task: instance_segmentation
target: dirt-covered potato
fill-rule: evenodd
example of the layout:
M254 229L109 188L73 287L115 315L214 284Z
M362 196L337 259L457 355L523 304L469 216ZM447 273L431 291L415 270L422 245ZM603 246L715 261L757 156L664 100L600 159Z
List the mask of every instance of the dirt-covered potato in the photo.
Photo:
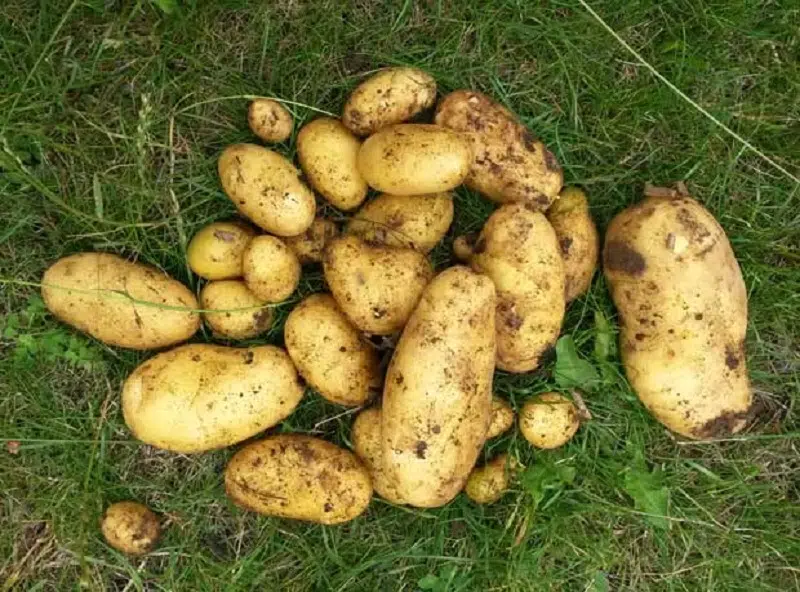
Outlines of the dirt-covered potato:
M268 235L262 235L253 239L245 250L243 256L243 274L246 285L253 294L264 302L275 303L284 301L292 294L299 284L302 269L299 260L293 251L281 239Z
M336 225L333 221L317 216L312 224L304 233L294 237L287 237L283 239L287 245L296 255L301 264L304 265L321 262L325 247L330 240L338 235L338 229Z
M597 267L599 251L599 236L593 219L591 215L585 193L577 187L568 187L563 189L560 195L547 212L547 217L556 232L565 270L565 297L568 303L587 292Z
M121 552L132 555L144 555L154 548L159 539L161 530L158 516L145 506L137 502L129 501L122 501L110 505L105 511L101 521L101 531L108 544Z
M333 239L326 249L323 260L324 277L339 307L358 329L369 334L387 335L402 329L418 302L424 288L433 276L433 269L425 255L412 249L369 245L357 237L349 235Z
M368 471L352 453L324 440L297 434L279 434L246 445L231 458L225 470L225 490L232 501L243 508L268 515L302 520L325 524L337 524L352 520L365 511L371 499L372 487Z
M300 173L289 160L276 152L254 144L236 144L227 147L220 156L218 163L218 171L223 190L243 215L268 232L280 236L295 236L305 232L314 220L316 208L314 193L300 180Z
M58 260L45 271L41 284L42 298L49 311L60 320L107 344L138 350L162 348L188 340L200 327L199 305L193 293L182 284L156 268L143 264L130 262L114 254L89 252L71 255Z
M351 406L364 405L381 386L380 361L374 348L361 335L358 330L346 317L330 294L314 294L307 297L294 308L286 320L284 330L284 339L287 350L301 376L322 396L335 403Z
M351 94L344 107L342 118L343 124L356 134L363 136L372 134L386 126L407 121L425 109L434 105L436 94L436 83L432 76L419 69L407 67L395 67L382 70L362 82Z
M401 335L387 372L384 389L382 413L382 457L387 478L403 500L417 507L436 507L446 504L462 489L484 443L490 423L495 342L495 289L490 279L463 266L455 266L445 270L430 282Z
M274 314L272 309L248 289L245 283L239 280L221 280L207 283L203 288L200 294L200 303L203 311L203 317L207 325L211 328L214 335L220 338L240 340L253 338L267 331L271 326Z
M470 474L464 489L465 493L470 499L479 504L490 504L499 500L508 490L509 480L508 454L500 454L481 467L475 468Z
M437 124L464 133L473 147L473 159L470 171L465 183L468 187L482 193L492 200L500 203L525 202L542 211L546 210L556 198L563 183L563 173L554 155L506 108L479 92L464 90L459 90L446 95L438 105L435 120Z
M215 222L204 227L194 235L187 248L187 258L189 266L194 273L206 279L213 280L232 279L242 277L242 255L244 250L255 235L255 231L245 224L236 222Z
M546 449L553 449L562 446L572 438L578 429L580 424L578 411L575 405L567 398L557 393L545 393L535 397L524 404L520 414L519 424L521 433L528 442L537 448Z
M618 214L608 228L604 250L604 269L620 319L620 350L627 377L639 397L651 413L671 430L689 438L700 439L725 436L740 431L747 422L752 401L752 393L747 373L744 343L747 323L747 294L740 269L724 230L703 206L689 196L650 197Z
M488 219L475 245L471 263L474 269L487 274L494 282L497 289L497 367L508 372L521 373L532 371L539 365L542 358L554 345L560 332L565 310L564 287L564 267L555 232L543 214L531 208L528 204L517 203L500 206Z
M250 104L248 110L248 123L251 130L254 134L264 141L273 143L282 142L288 139L291 135L293 127L293 119L291 114L282 104L274 99L254 99Z
M508 431L514 425L515 415L513 408L504 400L497 396L493 396L492 401L490 425L486 436L487 440L494 438Z
M362 142L355 136L338 120L330 118L318 118L305 125L300 131L297 138L297 154L302 169L312 187L330 203L341 210L347 211L357 208L366 198L368 187L357 168L357 156Z
M405 503L401 498L387 477L383 467L381 439L381 426L382 420L380 408L372 407L359 413L353 423L351 434L354 451L370 473L374 490L383 498L392 503L400 505Z
M246 348L235 348L206 344L190 344L162 353L146 361L136 368L123 385L122 404L125 421L135 437L151 446L182 453L193 453L222 448L249 438L278 423L291 414L302 398L304 388L288 355L283 349L270 345Z
M346 232L356 235L369 242L401 247L409 247L427 253L433 249L444 236L452 223L454 212L452 193L447 192L414 196L401 196L382 194L362 207L349 222Z
M358 168L362 176L371 187L379 191L395 195L417 195L448 191L460 185L470 170L472 159L472 149L465 136L441 126L426 124L400 124L384 128L364 141L358 155Z

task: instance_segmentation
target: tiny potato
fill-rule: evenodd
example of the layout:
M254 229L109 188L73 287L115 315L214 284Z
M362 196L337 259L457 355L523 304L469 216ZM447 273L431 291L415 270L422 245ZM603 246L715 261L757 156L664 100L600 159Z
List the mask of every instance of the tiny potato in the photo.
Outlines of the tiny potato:
M492 399L491 416L491 420L487 434L486 439L492 439L506 432L513 426L515 419L515 414L513 408L503 399L495 395Z
M255 99L250 104L248 110L248 123L252 132L265 142L277 143L287 140L291 135L293 127L293 119L291 114L280 102L270 99Z
M189 266L194 273L206 279L213 280L232 279L242 277L242 254L249 243L256 234L254 230L245 224L236 222L215 222L204 227L194 235L187 248L187 258Z
M388 501L395 504L401 505L405 503L400 497L383 469L383 464L381 442L381 412L379 408L373 407L361 411L356 417L352 426L352 440L354 452L368 469L375 492Z
M580 426L578 409L569 399L559 394L550 392L539 395L525 403L520 414L520 431L528 442L539 449L553 449L562 446L572 438Z
M468 263L474 253L474 249L475 243L478 237L477 233L469 233L471 234L461 235L455 238L453 242L453 253L457 260Z
M244 279L248 288L256 297L264 302L273 303L281 302L289 298L299 284L301 273L301 265L296 255L281 239L268 235L262 235L253 239L245 250L243 257L243 269Z
M470 499L479 504L490 504L499 500L507 491L509 484L509 478L508 455L504 453L497 456L484 465L474 469L470 474L464 489L465 493Z
M158 517L147 507L139 503L131 501L122 501L110 505L105 511L101 520L101 531L108 544L121 552L132 555L144 555L154 548L160 537L161 528Z
M247 288L246 284L239 280L221 280L207 283L203 288L200 294L200 301L205 322L212 330L216 337L239 340L253 338L267 331L271 326L273 319L273 310ZM220 312L209 312L213 310Z
M301 264L304 265L321 262L325 247L330 240L339 234L338 228L334 222L325 218L317 217L309 228L302 234L292 237L287 237L283 240L297 256Z

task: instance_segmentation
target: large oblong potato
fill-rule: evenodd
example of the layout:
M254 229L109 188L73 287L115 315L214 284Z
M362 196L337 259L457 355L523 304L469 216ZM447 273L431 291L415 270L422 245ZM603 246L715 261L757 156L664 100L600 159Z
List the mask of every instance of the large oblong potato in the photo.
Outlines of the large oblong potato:
M278 347L268 345L248 348L235 348L206 344L190 344L162 353L144 362L133 371L123 384L122 403L125 422L137 439L156 447L182 453L194 453L225 447L249 438L278 423L292 413L303 396L304 388L287 353Z
M744 344L747 325L747 293L738 263L723 229L708 210L689 196L650 197L618 214L607 229L604 251L604 269L620 319L620 350L627 377L642 402L657 419L671 430L689 438L702 439L729 435L740 431L746 424L752 402L752 392L747 373Z
M334 222L322 217L317 217L312 224L303 234L293 237L286 237L284 240L285 244L293 251L302 265L304 265L321 262L326 245L333 238L338 235L338 228Z
M438 507L452 500L463 487L484 443L490 422L495 349L495 289L490 279L463 266L448 268L434 278L425 290L402 334L388 368L384 388L382 414L382 452L383 467L391 484L403 500L417 507Z
M314 193L300 180L300 173L289 160L276 152L255 144L236 144L227 147L220 156L218 163L218 171L223 190L242 214L266 231L279 236L295 236L304 232L313 222L316 209Z
M362 176L370 186L379 191L396 195L416 195L448 191L460 185L469 172L472 159L472 149L465 137L458 133L440 126L427 124L400 124L384 128L368 138L362 145L358 155L358 168Z
M380 408L374 407L361 411L356 417L352 426L352 440L354 451L359 458L369 471L375 492L388 501L392 503L400 505L405 503L391 483L383 469L383 464L381 438L381 426L382 420Z
M199 305L193 293L182 284L156 268L144 264L131 262L114 254L89 252L76 254L59 259L44 272L41 291L45 305L56 318L107 344L138 350L162 348L188 340L200 327Z
M293 251L281 239L268 235L262 235L253 239L244 251L242 259L243 274L246 285L255 296L265 302L276 303L284 301L292 294L299 284L302 272L299 260Z
M352 453L324 440L297 434L279 434L251 443L237 452L229 461L224 476L226 493L238 506L267 515L302 520L331 525L352 520L365 511L371 499L372 487L368 471Z
M274 315L272 308L249 290L244 282L239 280L220 280L207 283L203 288L200 294L200 300L203 311L203 317L206 323L217 337L240 340L253 338L267 331L271 326Z
M234 222L215 222L204 227L193 236L187 248L187 261L193 272L206 279L213 280L234 279L242 276L242 254L249 243L256 234L254 230L245 224Z

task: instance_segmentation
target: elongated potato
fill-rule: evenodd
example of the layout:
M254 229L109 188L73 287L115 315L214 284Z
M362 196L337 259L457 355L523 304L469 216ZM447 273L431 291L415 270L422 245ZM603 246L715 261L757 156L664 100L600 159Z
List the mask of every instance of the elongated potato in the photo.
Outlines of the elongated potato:
M372 488L368 471L352 453L324 440L297 434L279 434L251 443L240 450L231 458L225 470L225 487L227 495L238 505L263 514L327 524L336 524L352 520L366 510L372 495Z
M470 499L479 504L490 504L499 500L507 491L510 479L507 454L500 454L481 467L475 468L470 474L465 487L465 493Z
M358 168L362 176L370 186L379 191L396 195L416 195L448 191L460 185L468 173L472 159L472 150L465 137L444 127L427 124L400 124L384 128L370 137L363 143L358 155Z
M218 163L218 171L223 190L242 214L266 231L279 236L295 236L304 232L313 222L316 209L314 194L300 179L300 173L291 162L281 155L263 147L252 144L235 144L227 147L220 156Z
M330 240L339 234L336 224L332 221L318 216L306 232L300 235L293 237L286 237L284 240L285 244L293 251L302 265L304 265L321 262L325 247Z
M234 348L205 344L190 344L162 353L141 364L125 381L122 393L122 404L125 421L135 437L152 446L181 453L194 453L225 447L251 437L283 420L296 408L302 397L304 388L289 357L284 350L273 346Z
M163 348L189 339L200 327L199 305L193 293L185 286L154 267L128 261L116 255L105 253L79 253L59 259L45 271L42 281L42 297L47 308L58 319L107 344L138 350Z
M265 302L276 303L284 301L292 294L299 284L302 270L300 262L294 252L279 238L267 235L263 235L253 239L244 251L242 262L244 279L249 290L258 298Z
M187 248L187 261L193 272L206 279L213 280L234 279L242 276L242 254L249 243L255 235L255 231L245 224L237 222L215 222L204 227L194 235Z
M487 440L494 438L508 431L514 425L515 417L514 409L504 400L497 396L493 396L492 401L490 425L486 436Z
M497 289L497 367L508 372L521 373L532 371L539 365L542 358L554 345L560 332L565 310L564 288L565 282L564 268L555 232L544 215L524 203L503 205L489 217L475 245L471 263L474 269L487 274L493 281Z
M293 119L291 114L280 102L270 99L261 98L253 100L250 104L248 110L248 123L252 132L261 139L267 142L282 142L290 138L293 127Z
M446 504L462 489L484 443L491 417L491 392L495 352L495 290L490 279L461 266L446 269L431 281L403 331L389 366L384 387L382 415L382 445L384 468L390 483L407 503L420 507L436 507Z
M745 358L744 344L747 322L747 294L739 267L724 231L711 214L694 199L682 197L650 197L618 214L609 226L604 247L604 269L620 319L620 349L627 377L639 397L651 413L668 428L688 438L701 439L723 436L738 432L746 423L752 399Z
M557 393L552 392L539 395L525 403L520 413L520 431L528 442L539 449L553 449L562 446L572 438L580 426L578 411L575 405L569 399Z
M122 501L110 505L105 511L101 521L101 531L108 544L120 551L133 555L143 555L153 549L159 540L161 529L158 517L149 508L137 502L129 501Z
M352 439L354 451L359 458L369 471L373 486L375 492L388 501L399 505L404 503L383 470L383 464L381 440L381 426L382 420L380 408L373 407L362 411L357 415L352 427Z
M235 280L221 280L207 283L203 288L200 295L201 306L204 310L203 317L206 323L217 337L240 340L253 338L265 332L271 327L274 315L273 309L249 290L243 281ZM218 312L209 312L213 310Z

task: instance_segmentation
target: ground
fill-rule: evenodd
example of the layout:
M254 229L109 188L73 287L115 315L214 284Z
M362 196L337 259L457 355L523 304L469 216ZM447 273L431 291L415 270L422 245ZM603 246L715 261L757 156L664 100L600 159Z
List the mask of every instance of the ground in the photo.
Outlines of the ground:
M220 0L211 2L159 0L3 1L0 10L0 310L2 329L0 364L0 496L0 588L148 590L526 590L788 590L800 587L800 498L797 406L800 383L800 166L800 12L794 2L682 0L599 1L550 1L378 2ZM576 344L582 376L598 373L602 380L583 395L593 417L561 451L535 453L514 434L491 443L486 456L508 449L528 467L511 492L493 506L477 507L462 496L441 510L398 509L377 498L364 516L344 526L326 527L259 517L236 508L224 497L220 476L231 449L189 457L161 452L134 442L120 415L120 381L147 355L107 347L59 324L45 313L36 287L45 267L60 256L83 250L111 251L158 265L195 289L198 283L185 268L185 240L204 224L234 214L216 176L215 159L227 143L255 140L246 127L247 96L260 95L285 99L300 123L322 111L339 112L347 92L378 66L417 65L434 74L442 91L465 87L483 90L516 111L561 160L567 183L585 186L601 230L616 212L640 198L645 184L684 182L724 225L741 265L750 297L748 362L758 404L755 422L741 438L694 444L671 436L647 414L625 381L613 346L616 314L601 276L588 295L571 305L564 331ZM157 551L143 559L128 559L103 544L97 522L105 505L123 499L143 500L162 516L166 535ZM282 429L315 434L347 446L352 415L310 393ZM518 408L531 395L558 387L551 362L534 375L497 375L496 389ZM491 206L478 195L459 190L453 235L479 228ZM322 289L319 270L306 275L300 293ZM433 254L439 268L450 262L445 245ZM281 343L280 322L266 340Z

